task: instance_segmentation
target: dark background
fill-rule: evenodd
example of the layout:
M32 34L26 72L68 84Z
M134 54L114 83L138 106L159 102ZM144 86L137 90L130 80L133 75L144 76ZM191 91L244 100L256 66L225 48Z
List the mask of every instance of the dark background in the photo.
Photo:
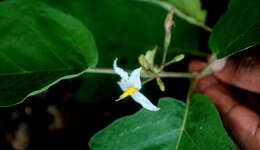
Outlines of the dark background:
M125 102L117 103L113 102L99 103L92 102L84 103L77 101L75 94L82 84L81 78L75 78L77 79L65 80L60 82L45 92L36 96L30 97L23 103L13 107L7 108L0 108L0 149L6 150L13 149L10 143L14 143L18 141L20 136L24 139L28 138L29 140L20 142L21 145L27 145L29 150L52 149L84 149L84 150L88 149L88 141L95 133L108 125L117 118L132 114L139 110L140 106L133 102L123 103ZM172 96L179 99L185 99L186 94L189 82L187 79L165 79L166 86L168 90L164 93L160 92L156 87L154 82L149 82L146 90L153 91L149 97L153 97L154 100L164 96ZM208 12L206 24L211 27L214 25L219 17L224 14L227 4L227 0L210 1L202 0L203 6ZM199 34L200 48L208 52L208 47L207 42L209 34L201 28ZM193 56L188 56L184 61L175 66L174 70L181 71L187 71L188 62L197 57ZM57 112L56 116L47 111L51 108L55 108ZM55 125L57 119L61 119L61 124ZM100 95L107 93L100 88L100 90ZM130 101L128 98L126 101Z

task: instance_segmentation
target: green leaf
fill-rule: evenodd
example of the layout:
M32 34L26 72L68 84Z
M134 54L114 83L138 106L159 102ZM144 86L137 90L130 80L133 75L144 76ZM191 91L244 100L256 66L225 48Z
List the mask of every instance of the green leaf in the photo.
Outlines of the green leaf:
M230 0L228 5L228 9L224 16L222 16L214 27L209 40L209 46L212 51L217 54L217 58L222 58L236 53L240 51L245 50L255 45L259 45L260 43L260 0Z
M172 8L174 8L175 13L180 17L190 23L201 27L206 29L207 30L211 30L204 24L205 22L207 13L206 10L202 10L201 5L201 1L199 0L138 0L136 1L147 2L152 3L157 5L167 10L168 11Z
M83 24L73 17L56 10L37 0L11 0L0 3L0 53L0 106L10 106L21 102L26 99L26 97L36 94L46 89L60 80L74 77L80 75L87 67L96 65L97 61L97 53L94 40L91 34Z
M107 127L99 132L90 140L89 145L92 150L123 150L187 150L235 150L236 147L223 128L219 115L214 105L206 96L199 94L195 94L191 97L189 106L186 106L187 114L185 116L185 103L172 98L164 98L160 99L159 104L160 110L157 112L148 111L143 109L133 115L122 118L115 121Z

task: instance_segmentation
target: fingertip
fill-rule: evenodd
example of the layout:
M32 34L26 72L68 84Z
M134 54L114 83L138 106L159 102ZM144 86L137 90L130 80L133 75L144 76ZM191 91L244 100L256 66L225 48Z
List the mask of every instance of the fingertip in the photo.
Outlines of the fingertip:
M199 72L200 71L206 66L206 62L199 60L193 60L195 61L191 61L189 64L189 67L188 68L189 72Z
M196 89L198 92L202 92L202 93L209 87L215 85L219 83L217 79L212 75L211 75L204 77L198 81L197 86L196 84Z

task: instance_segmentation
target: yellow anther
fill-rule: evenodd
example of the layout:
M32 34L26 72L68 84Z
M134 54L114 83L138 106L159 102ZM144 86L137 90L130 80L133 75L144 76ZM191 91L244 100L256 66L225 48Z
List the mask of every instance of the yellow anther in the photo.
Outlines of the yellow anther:
M138 90L133 86L131 86L125 91L124 92L122 95L121 94L118 100L115 101L118 101L125 98L136 91Z

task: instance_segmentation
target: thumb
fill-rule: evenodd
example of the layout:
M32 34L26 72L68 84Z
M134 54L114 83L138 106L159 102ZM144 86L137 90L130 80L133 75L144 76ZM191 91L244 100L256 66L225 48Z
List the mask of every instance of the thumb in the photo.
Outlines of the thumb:
M217 63L213 65L213 70L215 70L214 74L217 78L226 83L246 90L257 93L260 93L260 56L245 56L239 57L241 56L237 57L232 57L229 59L221 59L216 62Z

